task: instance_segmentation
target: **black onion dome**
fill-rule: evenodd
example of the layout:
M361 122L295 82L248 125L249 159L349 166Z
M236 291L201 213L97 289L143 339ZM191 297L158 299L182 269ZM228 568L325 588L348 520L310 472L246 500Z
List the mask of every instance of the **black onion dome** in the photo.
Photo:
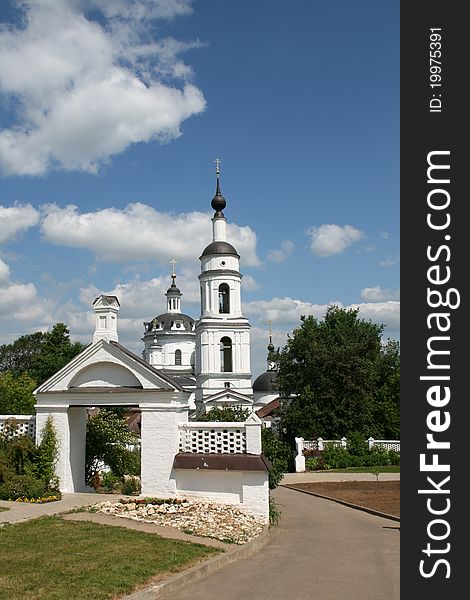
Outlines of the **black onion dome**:
M257 377L252 386L254 392L279 392L279 387L277 381L277 371L266 371Z
M220 188L219 179L217 176L217 182L216 193L211 202L212 209L213 208L216 212L217 213L222 213L220 216L224 216L223 215L222 211L226 206L226 202L225 198L221 195Z
M192 332L195 321L192 317L183 313L163 313L165 314L158 315L147 324L147 331L152 331L155 327L160 331L170 331L175 322L183 324L179 331L186 332ZM176 330L172 330L173 333Z
M238 254L236 249L229 243L225 241L214 241L205 248L200 258L204 256L215 255L231 255L240 258L239 254Z

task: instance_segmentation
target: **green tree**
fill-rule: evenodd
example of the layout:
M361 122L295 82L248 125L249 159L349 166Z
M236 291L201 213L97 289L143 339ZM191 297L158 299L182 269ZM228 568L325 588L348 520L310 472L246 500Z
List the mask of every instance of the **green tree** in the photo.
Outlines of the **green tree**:
M396 434L399 420L399 351L397 342L390 342L384 346L381 340L384 325L376 325L358 318L358 309L343 309L333 306L328 308L324 321L319 321L312 316L302 317L300 327L294 331L279 356L279 371L278 380L284 400L281 411L281 428L287 440L292 443L295 436L301 436L307 439L314 437L337 438L356 431L365 436L381 437Z
M70 340L68 327L63 323L56 323L50 332L38 332L22 336L10 344L0 346L0 372L10 372L16 377L26 373L40 385L64 366L86 347L84 345Z
M0 345L0 372L9 371L16 375L31 371L33 359L40 354L42 341L43 341L45 334L41 332L34 333L21 336L11 344Z
M121 477L127 474L135 474L136 453L127 449L127 444L137 445L141 442L138 435L129 431L126 420L115 413L102 408L97 414L90 417L87 421L85 472L86 481L89 482L99 469L99 464L103 462L109 466L114 475Z
M38 479L44 481L46 490L55 492L58 488L58 481L55 475L55 467L57 462L59 451L59 447L56 433L52 417L49 415L41 433L41 441L37 449L37 452L33 462L33 475Z
M36 381L30 377L28 373L24 372L16 375L10 371L0 372L0 414L16 414L20 415L25 414L34 414L34 408L35 400L32 393L37 386Z
M231 407L220 408L216 407L207 412L197 416L197 421L210 422L212 421L217 422L243 422L249 417L250 411L239 406L235 406Z
M29 371L32 377L36 379L39 385L48 379L63 367L86 347L79 342L71 342L69 335L69 330L64 323L58 323L53 326L51 331L44 334L41 344L40 352L33 357Z

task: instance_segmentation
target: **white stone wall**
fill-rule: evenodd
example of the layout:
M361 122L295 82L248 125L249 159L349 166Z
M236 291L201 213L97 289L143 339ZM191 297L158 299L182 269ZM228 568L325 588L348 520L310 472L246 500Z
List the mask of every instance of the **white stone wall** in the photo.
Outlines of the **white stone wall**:
M176 469L176 477L177 497L226 503L235 505L244 511L262 519L265 523L269 523L269 496L268 473L259 471L222 471L214 470L202 471L198 469Z

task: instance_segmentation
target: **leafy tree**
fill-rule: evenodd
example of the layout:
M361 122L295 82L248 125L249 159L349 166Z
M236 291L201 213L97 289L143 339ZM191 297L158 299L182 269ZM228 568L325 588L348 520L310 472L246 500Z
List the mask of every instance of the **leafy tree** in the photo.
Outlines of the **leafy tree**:
M40 352L32 358L30 373L37 381L39 385L57 372L86 347L81 342L71 342L69 335L69 330L64 323L58 323L53 326L51 331L45 333L41 343Z
M389 436L398 434L399 412L399 351L397 342L390 342L384 346L381 340L384 325L378 325L358 319L358 309L343 309L333 306L328 308L324 321L319 321L312 316L302 317L300 327L294 331L279 356L279 368L278 381L285 400L281 410L281 430L291 443L295 436L337 438L356 431L367 437Z
M31 370L33 361L40 353L41 347L45 334L41 332L34 333L21 336L11 344L0 345L0 371L9 371L16 375L22 374Z
M250 411L239 406L235 406L231 407L226 407L222 408L216 407L207 412L197 416L197 421L210 422L212 421L217 422L243 422L249 417Z
M122 477L126 474L135 474L136 465L135 452L128 450L127 445L139 445L140 439L138 435L129 431L126 420L115 413L102 408L99 413L90 417L87 422L85 473L86 482L89 482L97 472L102 462L109 466L114 475Z
M0 414L33 414L35 401L34 397L32 393L37 386L36 381L30 377L28 373L24 372L16 375L10 371L0 372Z
M79 342L71 342L67 326L63 323L56 323L50 332L38 332L22 336L10 344L0 346L0 372L10 372L16 377L26 373L39 385L63 367L86 347Z

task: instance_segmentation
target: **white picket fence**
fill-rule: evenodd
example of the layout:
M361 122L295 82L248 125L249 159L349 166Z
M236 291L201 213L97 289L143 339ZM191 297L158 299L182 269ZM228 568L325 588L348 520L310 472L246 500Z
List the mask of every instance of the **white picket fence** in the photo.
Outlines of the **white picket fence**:
M305 472L305 451L312 450L323 450L328 446L342 447L347 448L347 438L345 437L334 440L325 440L320 437L313 440L305 440L301 437L295 438L297 453L295 459L295 464L296 472ZM382 448L388 451L391 450L400 453L400 440L377 440L371 437L369 437L367 441L369 449L376 447Z

